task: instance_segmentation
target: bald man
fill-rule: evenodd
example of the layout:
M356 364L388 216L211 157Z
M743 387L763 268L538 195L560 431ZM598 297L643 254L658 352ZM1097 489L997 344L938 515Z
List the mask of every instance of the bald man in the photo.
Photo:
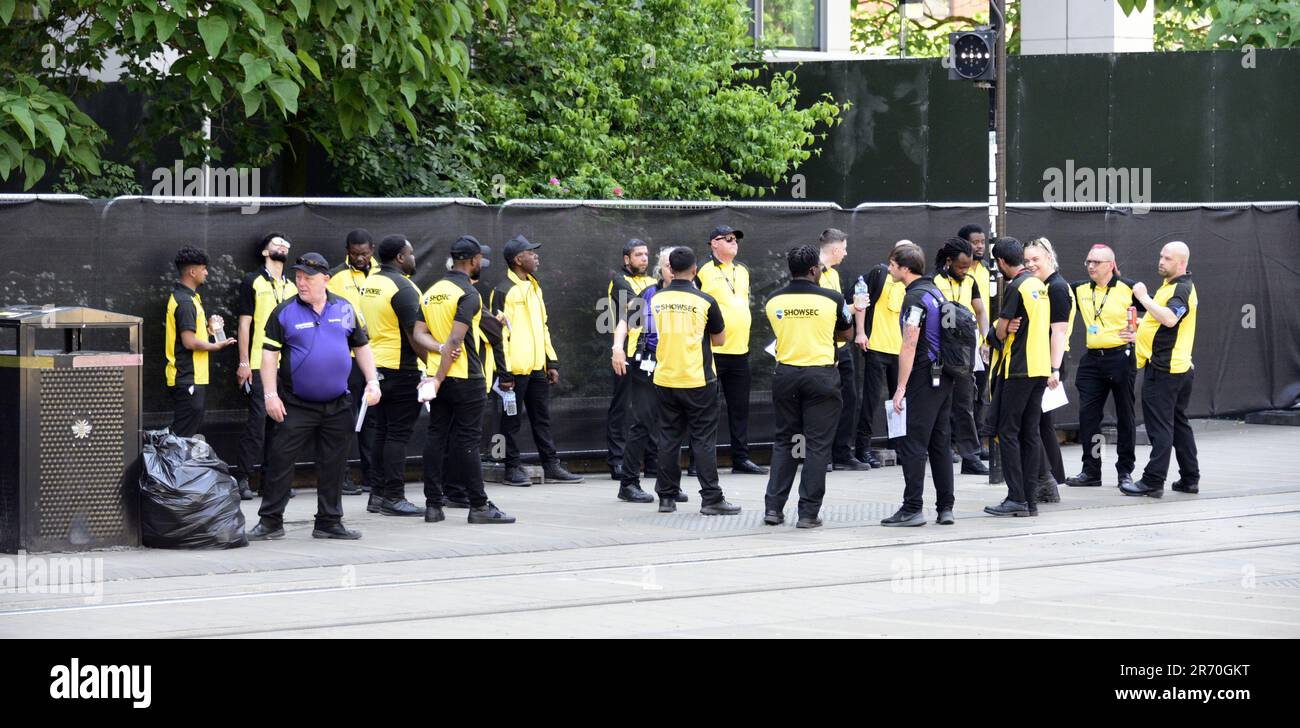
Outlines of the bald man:
M1126 495L1158 498L1162 497L1172 451L1178 462L1180 479L1171 484L1174 491L1193 494L1199 491L1199 470L1195 441L1186 412L1192 390L1194 371L1192 357L1198 299L1188 266L1190 251L1185 243L1174 240L1161 249L1158 270L1164 281L1153 297L1149 296L1144 283L1134 285L1133 296L1147 310L1135 335L1136 367L1145 369L1142 396L1144 419L1152 451L1140 481L1119 489Z
M1096 487L1102 485L1102 444L1101 426L1106 400L1112 397L1116 416L1118 445L1116 466L1119 486L1132 485L1132 473L1135 463L1135 386L1136 370L1131 339L1127 311L1132 306L1143 312L1145 307L1133 297L1135 282L1121 276L1114 252L1108 245L1098 243L1090 249L1084 262L1088 278L1072 284L1078 320L1085 330L1086 352L1080 357L1075 378L1079 405L1079 441L1082 446L1082 472L1065 480L1066 485L1074 487Z

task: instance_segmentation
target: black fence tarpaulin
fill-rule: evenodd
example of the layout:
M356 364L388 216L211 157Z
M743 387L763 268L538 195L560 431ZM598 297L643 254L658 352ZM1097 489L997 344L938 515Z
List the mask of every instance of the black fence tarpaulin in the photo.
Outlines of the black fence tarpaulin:
M419 265L414 280L422 290L443 274L449 243L468 232L493 247L493 266L484 272L489 284L504 276L500 244L519 232L542 244L539 277L546 296L553 340L561 362L561 382L553 392L553 428L561 451L603 450L605 413L612 382L608 359L610 335L597 329L610 276L621 266L621 246L630 236L646 240L654 250L664 245L689 245L701 256L707 255L708 232L719 223L745 230L739 259L751 267L754 321L750 342L754 376L750 439L769 442L774 431L769 393L773 361L762 351L773 335L761 312L764 298L788 280L784 254L794 244L813 243L824 228L839 227L850 235L849 256L840 271L851 278L882 262L895 241L906 237L931 254L963 224L986 220L986 208L978 205L887 205L848 210L753 206L683 207L495 206L406 201L262 201L251 215L238 204L160 203L151 199L123 198L112 201L38 200L0 203L6 269L0 304L81 304L145 317L145 423L165 426L170 409L163 386L163 310L175 273L171 261L177 248L189 244L206 250L212 263L203 295L206 309L232 322L237 283L244 274L260 265L254 244L270 231L280 231L292 240L291 258L313 250L341 263L347 231L364 226L378 239L389 234L402 233L414 242ZM1200 307L1194 359L1198 375L1190 409L1191 416L1219 416L1294 405L1300 397L1300 318L1293 309L1300 296L1300 217L1294 204L1263 206L1162 206L1143 212L1014 205L1009 211L1008 232L1025 241L1043 234L1054 242L1067 280L1085 279L1083 261L1090 245L1103 241L1115 248L1124 275L1159 286L1156 264L1161 245L1173 239L1188 243ZM209 423L239 422L244 405L235 385L235 355L214 354L208 395ZM1056 419L1064 427L1077 421L1072 384L1070 404ZM1083 326L1074 327L1071 360L1083 349Z

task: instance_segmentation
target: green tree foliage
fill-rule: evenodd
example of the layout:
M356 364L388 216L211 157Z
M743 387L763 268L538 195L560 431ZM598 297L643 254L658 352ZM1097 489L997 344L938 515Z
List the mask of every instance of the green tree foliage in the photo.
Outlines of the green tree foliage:
M455 155L472 174L471 185L436 185L430 189L476 195L489 200L517 197L641 198L714 199L733 195L758 196L770 192L812 154L842 110L828 95L801 105L794 73L761 75L761 56L749 34L749 10L733 0L614 0L536 0L511 5L508 21L485 28L474 44L474 69L464 97L472 113L429 118L425 125L470 133L477 126L482 146L460 146ZM426 169L449 166L438 155L452 140L434 144L376 145L366 140L340 155L344 158L368 155L391 170L390 177L369 190L406 189L404 162Z
M1237 49L1249 45L1256 48L1283 48L1300 46L1300 5L1293 0L1117 0L1126 14L1143 10L1153 1L1155 14L1155 49L1160 50L1186 50Z
M894 57L899 57L901 37L901 19L904 3L899 0L856 0L849 34L857 52ZM989 24L989 15L987 11L968 16L935 14L929 5L912 3L907 16L906 57L942 57L948 53L948 34ZM1014 54L1019 53L1020 3L1016 0L1006 2L1007 26L1010 30L1007 40L1007 53Z
M144 127L135 140L135 153L144 157L159 139L176 136L187 159L219 158L219 152L202 134L202 118L212 119L213 136L232 139L238 160L261 166L291 147L291 160L301 160L309 137L325 143L380 133L387 123L403 129L412 138L419 136L414 111L419 101L456 96L465 84L470 64L468 34L487 17L506 18L504 0L75 0L24 2L0 0L0 24L7 36L0 53L0 170L6 177L19 160L27 188L43 176L47 163L62 162L84 173L96 174L103 133L67 99L94 89L80 70L103 68L111 50L122 57L123 81L149 100Z

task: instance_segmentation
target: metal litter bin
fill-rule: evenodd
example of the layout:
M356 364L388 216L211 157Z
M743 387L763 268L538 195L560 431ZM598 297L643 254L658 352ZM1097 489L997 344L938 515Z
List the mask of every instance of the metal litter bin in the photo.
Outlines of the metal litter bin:
M141 318L82 307L34 306L0 306L0 552L35 551L68 551L140 545L138 487L135 480L141 448Z

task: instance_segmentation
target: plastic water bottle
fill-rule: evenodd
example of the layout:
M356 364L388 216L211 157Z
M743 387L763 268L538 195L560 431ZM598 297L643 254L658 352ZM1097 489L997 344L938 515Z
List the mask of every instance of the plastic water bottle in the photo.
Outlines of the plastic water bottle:
M859 276L854 287L854 307L864 311L869 304L869 298L868 287L862 276Z
M504 411L506 415L511 416L517 415L517 405L516 394L512 389L511 391L502 391L502 398Z

